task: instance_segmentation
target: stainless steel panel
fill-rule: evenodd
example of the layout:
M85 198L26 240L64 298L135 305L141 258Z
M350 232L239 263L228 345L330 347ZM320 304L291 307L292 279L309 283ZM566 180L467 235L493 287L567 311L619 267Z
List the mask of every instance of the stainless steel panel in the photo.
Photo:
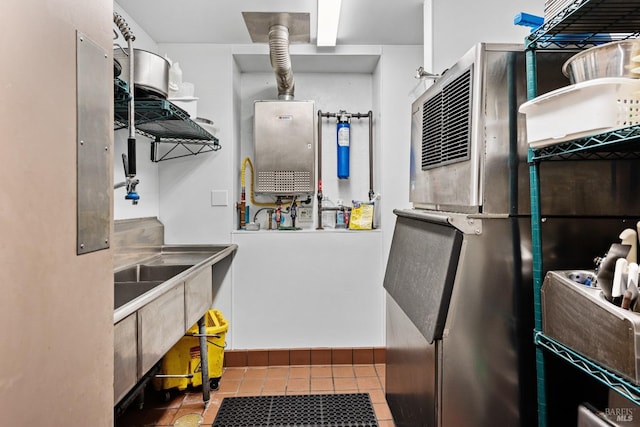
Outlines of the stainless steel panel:
M120 322L114 325L114 403L118 403L138 381L137 370L137 325L136 314L134 313Z
M112 115L113 93L111 78L112 67L108 53L82 33L77 32L76 38L77 108L77 255L108 248L111 222L111 211L113 190L111 184L112 139L113 131Z
M189 326L195 324L210 307L213 301L212 268L206 268L194 277L185 281L185 325Z
M184 283L181 283L138 310L138 347L140 351L139 355L138 376L140 377L153 367L184 334L188 327L185 326L184 300Z
M286 195L307 194L315 192L315 109L313 101L257 101L254 105L254 158L256 178L256 193L279 194Z
M274 25L281 25L287 27L289 32L289 38L291 43L310 43L310 13L260 12L242 12L243 17L253 43L269 43L269 30Z
M560 162L546 162L540 165L540 177L545 176L541 181L540 202L543 215L578 215L582 216L611 215L619 216L640 212L640 197L637 197L637 184L640 179L640 160L600 160L599 161L579 162L564 161Z
M532 328L526 324L526 319L519 319L520 306L532 301L525 298L524 286L531 286L514 267L519 265L520 235L527 232L526 228L516 220L494 219L483 219L483 231L481 235L465 234L442 343L442 399L441 426L465 425L469 427L518 426L526 414L520 414L528 409L521 406L521 399L527 401L526 394L534 385L523 383L523 375L533 372L533 366L520 365L525 362L527 352L532 353ZM470 399L462 399L461 396L474 396ZM533 406L533 398L528 402Z
M396 426L436 426L437 403L438 399L436 382L439 376L438 371L440 363L435 361L437 352L436 348L438 341L432 344L428 342L391 296L387 295L386 306L386 356L385 387L386 399L394 418Z
M480 110L483 100L479 91L483 86L481 81L482 73L478 70L483 66L484 56L484 45L477 45L472 48L419 98L412 104L412 134L410 176L410 198L415 206L435 207L440 205L457 206L463 207L470 212L479 212L481 202L480 173L481 161L478 141L483 135L479 132L482 127L482 123L478 123L482 116L472 113L470 136L471 140L469 160L422 171L422 128L423 104L429 98L440 92L459 76L471 69L472 74L471 112L475 112Z
M640 355L636 351L640 346L640 317L634 312L621 309L605 299L600 289L587 287L570 279L568 274L576 270L562 270L560 271L549 271L546 275L541 293L542 297L543 330L545 334L635 383L640 383ZM588 326L597 324L597 333Z
M148 217L144 218L139 218L119 220L114 221L114 228L113 247L116 255L120 252L128 251L139 248L159 248L164 242L164 226L156 217Z

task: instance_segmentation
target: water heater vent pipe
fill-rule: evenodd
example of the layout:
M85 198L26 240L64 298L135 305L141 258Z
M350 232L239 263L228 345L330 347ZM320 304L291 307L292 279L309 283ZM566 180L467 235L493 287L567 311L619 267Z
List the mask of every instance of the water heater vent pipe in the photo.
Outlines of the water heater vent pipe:
M294 91L295 87L289 51L289 31L287 27L283 25L273 25L269 30L269 36L270 58L272 67L276 75L276 81L278 89L278 99L285 100L292 100L294 97Z

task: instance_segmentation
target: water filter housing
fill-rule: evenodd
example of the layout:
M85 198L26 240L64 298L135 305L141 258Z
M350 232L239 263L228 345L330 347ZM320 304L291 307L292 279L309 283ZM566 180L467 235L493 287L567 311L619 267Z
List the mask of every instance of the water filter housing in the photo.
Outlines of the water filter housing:
M337 128L337 175L339 179L349 179L350 155L350 123L348 118L345 114L338 117Z
M254 102L254 159L256 186L254 191L258 194L289 195L310 195L315 193L315 105L313 101L275 100L262 100Z

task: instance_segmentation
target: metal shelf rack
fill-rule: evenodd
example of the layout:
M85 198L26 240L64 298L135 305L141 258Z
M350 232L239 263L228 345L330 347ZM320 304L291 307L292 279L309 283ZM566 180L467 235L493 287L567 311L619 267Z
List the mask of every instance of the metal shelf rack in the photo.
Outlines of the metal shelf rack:
M151 161L158 162L222 149L218 139L205 130L195 122L191 120L187 112L164 99L141 98L135 97L135 120L136 132L152 140L151 147ZM114 79L114 129L118 130L128 127L128 104L129 100L127 84L119 79ZM169 149L161 151L160 144L172 144Z
M583 138L564 142L559 144L533 150L530 161L553 160L575 160L577 159L586 160L623 159L636 158L640 158L640 153L636 144L640 141L640 125L635 125L604 133Z
M587 48L604 42L622 40L635 37L640 37L640 4L635 0L573 0L563 9L530 34L525 40L526 48L561 49L569 47L576 48Z
M545 335L541 332L537 331L534 337L534 341L537 345L541 346L595 378L603 384L611 388L636 404L640 404L640 387L630 382L616 374L604 368L596 363L565 346L561 343Z
M632 146L640 140L640 126L636 125L539 149L529 149L531 211L535 330L538 409L538 426L547 426L544 351L557 355L607 386L638 404L640 397L640 389L633 384L544 335L542 329L541 289L544 277L542 257L539 162L550 160L583 159L639 158L640 154L638 149ZM537 96L535 50L583 49L607 42L640 37L640 3L636 0L572 0L566 7L535 30L525 39L528 99L533 99Z

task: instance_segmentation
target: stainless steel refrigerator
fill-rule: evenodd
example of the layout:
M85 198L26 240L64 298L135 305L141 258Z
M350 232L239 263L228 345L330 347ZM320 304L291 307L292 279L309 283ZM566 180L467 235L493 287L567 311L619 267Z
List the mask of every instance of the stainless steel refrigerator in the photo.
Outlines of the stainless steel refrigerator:
M397 219L384 280L386 292L386 396L397 426L505 426L536 425L536 386L533 338L533 305L531 263L529 174L525 122L517 107L527 100L525 55L521 45L478 43L412 104L412 126L410 194L414 209L396 210ZM541 175L544 268L593 268L593 258L605 251L625 226L625 213L639 210L633 192L638 164L635 160L605 160L594 162L545 162ZM537 56L539 94L570 84L561 71L562 63L574 53L548 52Z

